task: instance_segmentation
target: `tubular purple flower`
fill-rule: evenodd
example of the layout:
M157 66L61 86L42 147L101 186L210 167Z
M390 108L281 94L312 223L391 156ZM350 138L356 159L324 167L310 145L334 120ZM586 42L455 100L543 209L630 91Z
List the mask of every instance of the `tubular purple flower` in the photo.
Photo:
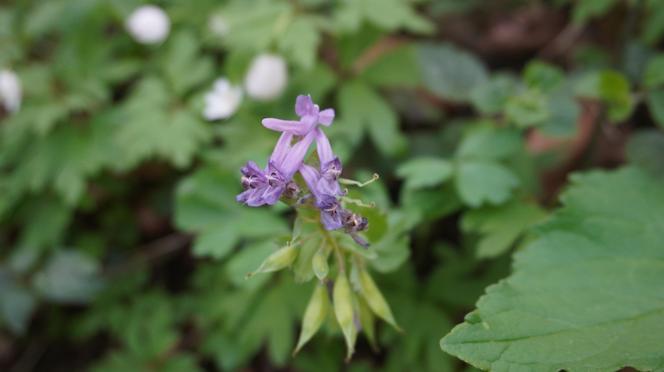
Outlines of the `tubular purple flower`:
M331 125L335 117L335 113L333 109L327 109L320 111L319 106L314 104L310 96L299 95L296 100L295 109L296 114L300 117L299 121L277 119L273 118L267 118L262 120L262 124L267 128L272 130L284 132L289 132L295 135L304 136L316 129L318 124L326 126Z
M293 176L302 164L307 151L314 139L315 133L311 132L294 145L291 146L293 135L285 132L280 136L266 168L263 172L254 162L248 162L246 166L241 169L242 175L242 184L244 191L236 197L237 201L253 207L264 205L272 205L276 203L285 191L297 189L291 180Z
M343 193L338 181L342 171L342 166L340 160L333 154L329 140L320 129L316 129L316 134L317 152L319 157L321 169L320 170L320 179L317 186L323 193L337 196L341 196Z
M284 160L290 149L293 136L292 133L285 132L281 134L281 135L276 144L269 161L277 164L281 164Z
M302 165L307 152L315 136L315 132L311 132L291 147L281 164L277 165L287 179L290 180L295 173Z

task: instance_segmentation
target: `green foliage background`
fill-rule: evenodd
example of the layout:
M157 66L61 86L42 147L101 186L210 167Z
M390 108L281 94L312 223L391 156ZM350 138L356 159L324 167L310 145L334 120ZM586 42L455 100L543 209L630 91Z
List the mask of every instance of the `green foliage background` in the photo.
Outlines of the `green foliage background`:
M147 46L133 41L123 24L141 0L25 0L0 3L0 67L15 70L23 86L23 105L17 113L0 112L0 369L125 371L266 370L366 371L557 370L615 370L627 366L650 371L664 368L663 266L664 78L664 4L654 0L513 1L395 0L160 0L173 25L165 42ZM248 160L266 159L277 137L259 124L262 117L294 118L293 103L297 94L311 94L317 104L336 109L337 119L327 133L344 163L345 177L364 180L377 171L382 179L352 195L376 202L376 208L363 211L370 218L371 270L404 333L379 322L359 340L356 355L346 364L342 334L331 320L295 357L291 356L306 303L315 285L310 267L296 262L292 272L244 276L258 267L292 228L294 216L286 207L252 209L234 202L240 189L239 168ZM219 76L241 85L252 57L265 51L283 55L289 66L289 84L279 99L260 103L245 97L238 112L230 119L213 122L203 120L203 97ZM226 21L230 31L221 37L210 30L209 20L217 15Z

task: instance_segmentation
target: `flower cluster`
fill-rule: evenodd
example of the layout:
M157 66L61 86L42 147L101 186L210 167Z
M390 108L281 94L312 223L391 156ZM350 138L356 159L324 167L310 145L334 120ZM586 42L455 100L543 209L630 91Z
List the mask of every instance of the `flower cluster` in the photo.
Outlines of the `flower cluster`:
M237 196L237 201L253 207L264 205L273 205L282 197L302 203L313 199L313 204L320 212L322 225L328 230L344 229L359 244L364 246L368 244L356 234L366 229L368 225L367 219L344 208L339 200L346 193L340 188L339 180L342 170L341 162L333 152L330 143L320 126L330 126L336 114L333 109L320 110L319 106L314 104L310 96L299 95L296 100L295 111L300 120L295 121L270 118L263 119L262 124L269 129L282 133L270 157L266 168L262 169L255 163L250 161L241 169L243 192ZM304 163L305 155L314 141L319 162L319 169ZM301 174L309 191L307 195L303 196L299 186L292 180L297 171Z

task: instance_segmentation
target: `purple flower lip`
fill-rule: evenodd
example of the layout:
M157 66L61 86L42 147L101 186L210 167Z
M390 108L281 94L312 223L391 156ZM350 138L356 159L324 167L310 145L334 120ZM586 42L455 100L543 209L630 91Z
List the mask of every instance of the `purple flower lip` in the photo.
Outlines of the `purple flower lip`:
M333 109L327 109L320 111L319 106L314 104L310 96L299 95L296 100L295 111L300 118L298 121L277 119L273 118L266 118L262 120L262 124L267 128L272 130L289 133L295 135L304 136L313 131L317 128L318 124L326 126L331 125L335 117L335 113Z

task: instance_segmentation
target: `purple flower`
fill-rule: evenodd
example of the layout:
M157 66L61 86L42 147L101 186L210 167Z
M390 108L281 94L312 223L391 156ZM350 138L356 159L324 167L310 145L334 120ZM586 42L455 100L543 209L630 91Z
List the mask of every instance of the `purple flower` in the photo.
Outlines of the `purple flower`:
M328 193L322 186L326 185L323 175L314 168L308 165L304 164L300 167L300 172L315 199L315 205L320 211L321 221L326 230L334 230L342 228L353 237L354 240L359 244L366 247L369 244L356 234L364 230L368 227L368 223L367 219L361 216L343 208L337 198L337 194Z
M263 119L262 123L266 128L282 132L286 132L300 136L305 136L317 128L318 124L326 126L331 125L335 117L335 113L333 109L327 109L320 111L319 106L314 104L310 96L299 95L296 100L295 109L296 114L301 118L297 121L269 118Z
M340 160L333 153L328 139L320 129L316 129L316 137L317 151L320 162L320 177L316 187L322 192L330 195L339 196L343 195L338 180L342 171L342 166Z
M298 189L292 180L293 176L301 166L308 149L313 141L315 135L312 131L291 147L293 137L291 133L284 132L279 139L268 162L268 167L263 171L253 162L248 162L246 166L241 169L243 192L236 197L237 201L253 207L264 205L272 205L276 203L285 191L290 195Z

